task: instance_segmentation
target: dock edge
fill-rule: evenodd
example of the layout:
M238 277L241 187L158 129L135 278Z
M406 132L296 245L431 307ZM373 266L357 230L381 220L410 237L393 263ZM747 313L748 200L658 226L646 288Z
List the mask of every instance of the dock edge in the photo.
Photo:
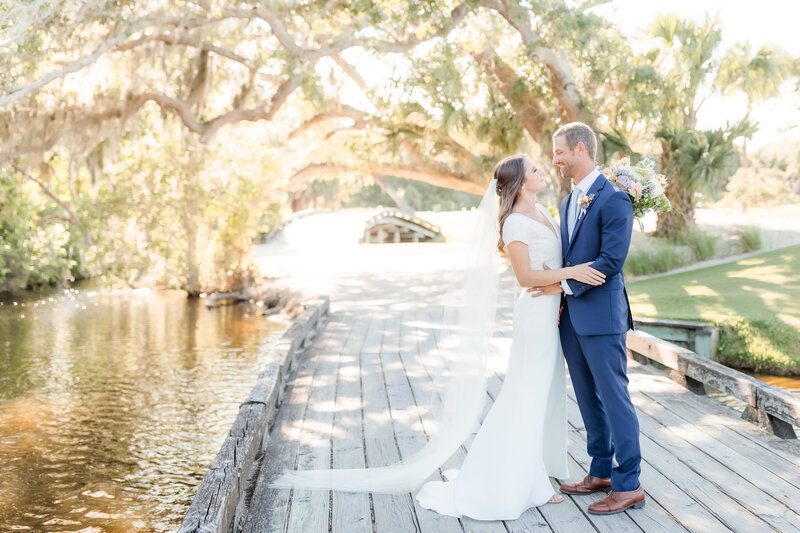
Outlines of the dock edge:
M246 399L240 406L238 414L211 467L205 474L177 533L226 533L237 521L237 516L240 512L247 481L256 465L263 438L267 435L280 405L285 387L285 379L291 370L296 357L306 349L317 332L324 328L329 314L330 301L327 295L305 301L305 310L293 323L271 350L273 356L260 371L255 385Z

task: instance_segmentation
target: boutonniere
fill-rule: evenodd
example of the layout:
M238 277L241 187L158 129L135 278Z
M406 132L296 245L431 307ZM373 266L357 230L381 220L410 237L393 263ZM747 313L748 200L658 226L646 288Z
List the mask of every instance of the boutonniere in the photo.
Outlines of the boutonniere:
M578 200L578 206L580 210L578 217L578 219L582 218L582 217L586 212L592 203L595 197L595 194L591 194L583 197Z

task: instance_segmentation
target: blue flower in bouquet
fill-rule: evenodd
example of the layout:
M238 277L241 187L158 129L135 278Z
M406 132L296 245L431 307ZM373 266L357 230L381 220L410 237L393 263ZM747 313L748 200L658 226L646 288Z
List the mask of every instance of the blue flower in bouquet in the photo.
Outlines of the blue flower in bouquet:
M617 177L629 177L633 174L631 174L631 170L625 166L622 166L616 169L616 173Z
M631 188L632 182L629 176L625 174L620 174L617 178L617 184L621 187L627 192Z

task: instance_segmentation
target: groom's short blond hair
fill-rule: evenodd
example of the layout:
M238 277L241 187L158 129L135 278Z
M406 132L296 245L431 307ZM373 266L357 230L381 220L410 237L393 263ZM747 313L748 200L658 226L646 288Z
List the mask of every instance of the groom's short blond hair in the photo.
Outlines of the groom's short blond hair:
M567 145L572 151L579 142L582 142L591 158L594 161L596 157L597 143L596 137L592 129L587 125L581 122L571 122L560 127L553 135L553 139L562 136L566 136Z

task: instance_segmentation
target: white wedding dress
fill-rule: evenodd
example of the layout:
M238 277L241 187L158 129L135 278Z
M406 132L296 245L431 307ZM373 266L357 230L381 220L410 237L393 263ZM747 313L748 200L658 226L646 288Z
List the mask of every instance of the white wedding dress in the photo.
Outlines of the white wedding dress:
M535 297L514 283L519 293L514 305L512 343L508 367L503 387L475 437L460 470L448 470L444 474L447 481L430 481L422 487L416 497L421 506L449 516L466 516L480 520L514 520L529 508L545 504L555 493L548 477L568 478L565 367L558 330L559 294ZM537 208L548 218L556 233L543 224L521 214L513 213L508 216L502 229L502 238L507 245L516 240L528 245L531 269L541 270L544 263L551 269L562 268L562 253L558 226L544 207L537 203Z

